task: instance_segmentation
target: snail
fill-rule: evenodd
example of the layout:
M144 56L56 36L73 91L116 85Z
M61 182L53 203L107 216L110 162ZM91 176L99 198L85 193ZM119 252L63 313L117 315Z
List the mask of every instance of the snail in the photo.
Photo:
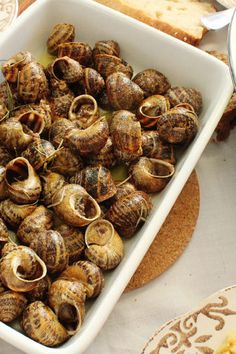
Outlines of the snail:
M35 170L36 171L40 170L43 167L48 163L53 156L55 152L55 149L53 145L48 141L44 139L36 139L28 145L27 149L22 152L21 156L29 161L29 162Z
M56 192L59 190L66 184L65 179L63 176L57 173L51 172L47 172L46 174L42 175L41 174L42 184L42 198L45 205L48 205L53 204L53 198Z
M99 113L98 106L96 101L92 96L88 95L80 95L75 98L72 102L69 111L68 116L70 120L76 123L76 127L80 128L81 129L85 129L92 125L98 118L99 117Z
M51 125L49 132L49 139L52 144L57 148L60 146L61 146L65 139L67 132L68 132L72 129L75 128L74 123L69 120L65 118L61 118L57 120ZM0 129L0 135L1 133L1 127Z
M164 113L170 109L170 104L168 98L165 97L160 95L153 95L143 100L138 108L137 113L137 117L141 124L143 128L148 128L146 129L152 128L156 125L159 116Z
M59 23L54 26L50 35L47 41L47 48L49 53L52 54L57 54L59 45L66 42L70 42L74 41L75 35L75 29L73 25L68 23Z
M0 203L0 216L4 221L6 224L14 228L18 227L25 218L29 215L36 209L37 205L35 204L28 204L20 205L15 203L11 200L10 199L6 199L1 202Z
M54 121L55 121L61 118L67 118L69 111L71 105L74 98L74 95L70 93L69 93L59 97L52 97L50 100L50 105L52 117Z
M68 148L63 147L58 150L55 153L48 165L48 169L53 172L55 172L66 176L70 176L74 175L77 171L80 171L83 167L83 162L80 157Z
M169 89L165 94L165 95L169 100L172 107L173 107L181 103L185 103L190 104L193 108L197 115L200 113L202 106L202 98L201 93L197 90L193 88L189 88L176 86L174 87L169 88Z
M93 51L93 55L94 59L98 54L106 54L115 56L119 57L120 53L120 49L119 45L116 41L112 40L101 40L96 42Z
M9 241L5 243L4 244L4 245L1 251L1 256L3 257L14 250L16 250L18 246L15 242L14 244L9 238ZM1 280L1 276L0 279L1 284L2 284Z
M50 89L51 97L55 98L59 98L68 94L69 94L72 96L73 96L73 92L70 88L68 83L65 83L67 82L63 80L59 80L53 77L54 76L49 76L48 81L49 81L49 85ZM48 69L49 71L49 75L50 75L50 65Z
M7 227L2 219L0 217L0 245L2 244L6 244L4 243L8 242L9 234Z
M6 168L2 166L0 166L0 200L3 200L7 198L7 189L5 181L5 174Z
M133 83L134 82L143 90L145 97L149 97L149 96L158 94L161 95L165 94L165 93L171 86L168 80L165 75L158 71L154 69L145 69L137 74L133 79Z
M116 56L111 55L107 54L97 54L94 58L95 68L101 75L105 80L110 75L117 72L121 72L122 73L130 79L132 78L133 74L133 70L131 66L126 62L122 59Z
M8 290L4 292L0 293L0 321L6 323L7 323L11 322L20 316L27 304L27 300L25 296L23 294Z
M51 65L50 70L50 72L53 76L55 78L58 80L63 80L67 82L68 83L74 83L80 81L83 77L83 71L82 67L76 60L72 59L67 56L63 56L63 57L56 58Z
M5 103L0 101L0 122L1 122L8 118L10 114L10 112Z
M33 61L34 61L34 59L31 53L27 51L23 51L17 53L7 60L2 66L2 72L5 78L8 82L15 83L17 82L19 73L25 65Z
M117 201L125 196L127 196L132 193L138 190L136 188L132 183L128 182L124 182L126 181L119 183L116 186L117 190L116 194L112 197L111 201L113 202Z
M114 152L112 141L110 137L108 137L108 138L105 145L104 146L96 155L94 154L88 155L87 158L88 164L93 166L100 165L104 166L105 168L109 168L115 165L116 159Z
M59 43L57 56L60 57L67 56L79 62L81 65L86 66L90 66L92 63L92 50L91 48L87 43L83 42L65 42L60 44Z
M47 274L45 277L38 281L35 287L30 291L24 294L29 302L40 301L46 301L48 294L49 289L51 285L51 280Z
M105 87L105 82L103 78L95 69L89 67L84 69L83 84L86 94L96 97L99 96Z

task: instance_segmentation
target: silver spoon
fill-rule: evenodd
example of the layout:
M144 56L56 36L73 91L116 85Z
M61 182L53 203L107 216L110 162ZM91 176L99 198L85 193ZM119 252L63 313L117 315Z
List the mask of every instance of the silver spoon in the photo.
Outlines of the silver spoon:
M208 29L217 30L223 28L228 25L231 21L235 8L236 7L233 7L222 11L220 11L204 16L201 17L201 23Z

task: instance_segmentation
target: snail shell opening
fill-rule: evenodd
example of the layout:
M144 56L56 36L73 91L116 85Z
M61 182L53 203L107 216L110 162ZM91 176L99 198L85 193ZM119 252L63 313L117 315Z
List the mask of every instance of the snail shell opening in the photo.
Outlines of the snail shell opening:
M98 106L96 101L92 96L88 95L80 95L74 99L70 107L69 114L69 119L72 121L76 121L77 124L79 128L85 129L88 127L97 120L98 116Z
M115 231L113 225L108 220L100 219L91 223L87 228L85 234L85 241L86 245L89 249L90 245L94 244L102 246L106 245L111 238L113 237Z
M25 133L29 133L40 134L42 133L45 127L45 122L43 116L38 112L34 110L30 110L30 111L25 112L18 117L18 121L22 124L23 130Z

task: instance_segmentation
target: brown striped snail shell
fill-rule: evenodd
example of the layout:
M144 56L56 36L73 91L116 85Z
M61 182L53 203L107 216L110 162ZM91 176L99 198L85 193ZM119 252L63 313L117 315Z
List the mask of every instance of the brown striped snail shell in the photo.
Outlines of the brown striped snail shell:
M40 280L32 290L26 293L25 294L29 302L40 301L45 301L48 295L48 292L51 285L51 281L48 275L47 275L42 279Z
M82 283L85 289L86 295L88 298L92 298L97 296L100 294L104 284L104 278L100 268L95 264L89 261L85 260L86 261L78 261L76 262L61 273L60 278L74 280L76 280Z
M165 96L159 95L153 95L143 100L138 108L137 113L137 118L140 122L143 128L149 128L153 129L153 128L156 124L160 115L164 113L170 109L170 105L169 100Z
M158 94L162 95L163 94L170 88L170 84L168 80L165 75L164 75L160 72L154 69L146 69L143 71L138 73L133 79L134 82L143 90L145 97L148 97L152 95Z
M3 220L0 217L0 244L3 243L8 242L9 235L8 230Z
M137 121L136 116L132 113L128 111L124 110L119 110L121 111L114 112L112 116L112 120L110 128L111 136L114 148L114 153L120 160L127 161L133 160L142 155L142 148L141 127L140 123Z
M112 111L113 109L111 104L110 103L107 93L106 89L103 89L101 93L97 99L99 107L106 111Z
M103 78L95 69L89 67L84 69L83 86L87 94L95 97L99 96L105 87L105 82Z
M0 201L6 199L8 194L7 193L7 189L5 181L5 174L6 168L2 166L0 166Z
M12 155L11 155L6 147L0 145L0 162L1 166L6 166L8 162L9 162L13 159Z
M115 164L116 160L114 153L113 145L112 141L110 137L108 137L107 141L103 148L100 150L98 154L92 154L87 156L87 160L88 164L93 166L100 165L105 166L103 167L109 168L113 166Z
M0 294L1 294L6 291L6 289L3 284L0 278Z
M201 93L197 90L193 88L180 87L176 86L175 87L171 87L165 94L165 96L169 99L171 106L172 107L173 107L181 103L186 103L191 105L196 113L197 114L199 114L201 110L202 106L202 97Z
M61 224L56 230L60 233L64 240L68 255L69 255L69 264L70 264L80 259L82 253L85 247L84 235L78 228L74 228L65 224Z
M62 220L67 224L71 226L78 227L87 225L101 216L101 212L100 208L98 204L87 192L82 186L74 184L68 184L63 187L57 192L55 194L53 198L53 206L54 210L58 217Z
M53 282L50 288L48 298L50 307L53 309L56 314L59 321L66 329L69 335L73 335L78 332L82 324L85 314L85 304L86 295L85 290L83 284L77 281L66 279L58 279L54 282Z
M75 28L72 24L66 23L59 23L54 26L50 35L47 41L47 48L49 53L52 54L57 54L58 48L59 45L66 42L70 42L74 41L75 35Z
M36 202L39 198L42 189L40 179L38 175L35 172L28 160L22 157L18 157L8 163L6 167L5 180L8 192L9 198L13 201L20 204L27 204Z
M8 118L9 116L10 112L5 103L0 101L0 122Z
M66 182L65 183L65 178L61 175L57 173L51 172L49 172L41 176L42 182L42 196L43 202L46 206L47 205L53 204L53 198L54 194L64 186Z
M61 146L65 139L66 135L67 132L74 128L75 128L74 123L64 118L60 118L53 123L50 129L49 134L50 140L55 147Z
M30 244L30 248L34 250L45 263L49 272L53 274L59 272L63 271L66 267L68 263L68 255L63 238L57 231L53 230L46 230L39 231Z
M74 95L70 93L69 93L59 97L52 97L50 100L50 104L53 121L55 121L61 118L65 118L67 119L70 107L73 101L74 97Z
M99 203L112 197L116 192L116 187L111 175L110 171L106 168L100 165L101 166L96 166L92 167L88 166L80 171L70 178L70 183L75 183L80 185L85 188L88 193Z
M120 49L119 45L116 41L112 40L101 40L97 42L96 41L93 51L93 52L94 59L97 54L106 54L115 56L119 57L120 53Z
M161 139L167 142L172 144L185 143L189 143L194 138L197 133L199 125L198 121L198 117L191 106L187 104L179 104L165 113L160 116L157 123L157 130Z
M19 74L18 85L18 93L19 97L23 102L28 103L33 103L39 101L43 98L47 97L49 93L48 83L42 66L38 63L34 62L30 62L23 67Z
M100 219L95 221L88 226L86 230L85 237L85 242L87 247L85 250L85 256L103 270L107 270L114 269L120 262L123 257L123 242L121 238L118 234L114 229L113 225L107 220L103 219Z
M136 108L144 98L143 92L141 88L134 82L129 79L125 74L120 72L116 72L108 76L106 81L107 93L109 101L112 107L116 110L132 110Z
M69 336L66 329L61 325L55 313L47 306L43 302L39 301L36 301L27 306L28 307L24 310L21 325L23 329L29 337L42 344L46 346L52 347L57 346L61 344L67 340Z
M67 133L66 138L66 142L67 146L73 150L78 151L81 156L87 156L94 153L94 154L99 153L100 149L102 149L105 145L109 135L109 129L107 121L105 117L101 117L101 118L94 122L94 123L84 130L76 128L72 129Z
M77 127L81 129L85 129L92 125L98 118L99 116L99 112L97 103L95 99L91 96L86 94L87 95L81 95L76 97L72 102L69 110L68 117L71 121L75 122Z
M36 139L28 145L27 149L22 152L21 156L28 160L29 162L35 170L36 171L37 171L42 167L44 167L46 163L48 163L53 156L55 152L54 146L48 141L43 139Z
M144 156L163 160L172 164L176 164L176 160L174 148L172 144L166 143L165 143L161 140L159 135L157 131L144 131L146 132L142 132L142 146L143 154Z
M119 72L123 73L124 75L130 79L132 78L133 74L133 70L131 66L121 58L112 55L106 54L97 54L94 59L95 67L96 70L100 73L102 77L106 79L108 76L114 73Z
M175 172L175 169L173 165L165 161L146 157L141 157L131 168L132 179L137 189L145 191L147 193L151 193L160 192L166 185Z
M57 56L60 57L67 56L77 61L82 65L84 66L88 66L92 64L92 50L88 43L82 42L65 42L67 43L63 43L58 46L58 52Z
M16 250L18 246L18 245L14 243L9 240L9 242L6 242L3 247L1 251L1 256L3 257L14 250ZM1 276L0 279L1 284L2 284L1 280Z
M76 172L81 170L83 167L83 163L79 156L72 151L68 148L63 147L57 151L56 152L50 162L48 166L48 168L50 171L58 173L67 176L73 176Z
M0 83L0 100L1 104L5 104L8 110L11 110L18 104L17 89L15 84L10 84L12 83L8 82L6 80Z
M31 53L27 51L22 51L24 52L19 52L14 55L5 62L2 66L2 72L5 78L8 82L16 83L17 82L19 73L25 65L35 60L34 59Z
M68 84L63 80L58 80L52 76L50 76L49 79L50 92L52 97L58 98L65 95L69 94L73 95L73 93ZM50 65L49 67L49 76L50 74Z
M4 285L10 289L14 291L21 292L26 292L32 290L36 285L38 281L46 276L47 270L46 266L42 259L30 248L25 246L18 246L17 248L7 254L1 259L0 264L0 269L1 279Z
M20 316L27 304L27 300L23 294L12 291L9 290L2 293L0 293L0 321L7 323L11 322Z
M125 196L127 196L136 191L137 191L136 187L131 183L127 182L121 182L116 185L117 189L117 191L115 195L113 196L112 200L113 202L117 201Z
M51 228L53 224L53 217L51 211L50 211L42 205L40 205L28 216L23 220L19 227L17 231L17 235L20 240L25 244L29 245L33 240L33 239L38 237L37 236L38 232L39 232L45 229L47 230L51 229Z
M51 65L51 69L50 70L54 78L58 80L63 80L67 82L68 83L74 83L80 81L83 77L83 69L81 65L75 60L70 58L67 56L62 56L64 57L56 58Z
M152 207L151 201L149 196L144 192L140 191L136 191L125 196L118 200L111 206L106 215L106 218L112 223L119 234L124 237L128 238L134 235L137 230L146 219Z
M27 204L21 205L15 204L12 200L8 199L6 199L1 202L0 203L0 215L2 219L3 219L5 223L14 228L19 226L23 219L32 213L37 206L35 205L37 204Z

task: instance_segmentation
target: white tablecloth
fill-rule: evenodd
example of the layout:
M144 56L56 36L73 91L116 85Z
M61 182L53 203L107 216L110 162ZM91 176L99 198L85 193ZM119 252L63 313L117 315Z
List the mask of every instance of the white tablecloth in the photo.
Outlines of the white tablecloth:
M236 127L227 141L219 144L209 143L196 168L200 186L200 213L197 225L191 241L180 258L165 273L142 288L123 295L121 297L100 333L84 354L137 354L141 352L149 337L165 322L195 307L206 297L220 289L236 283L235 261L236 257ZM202 44L203 49L226 49L226 30L215 33L209 33ZM0 354L24 354L18 350L0 340Z

